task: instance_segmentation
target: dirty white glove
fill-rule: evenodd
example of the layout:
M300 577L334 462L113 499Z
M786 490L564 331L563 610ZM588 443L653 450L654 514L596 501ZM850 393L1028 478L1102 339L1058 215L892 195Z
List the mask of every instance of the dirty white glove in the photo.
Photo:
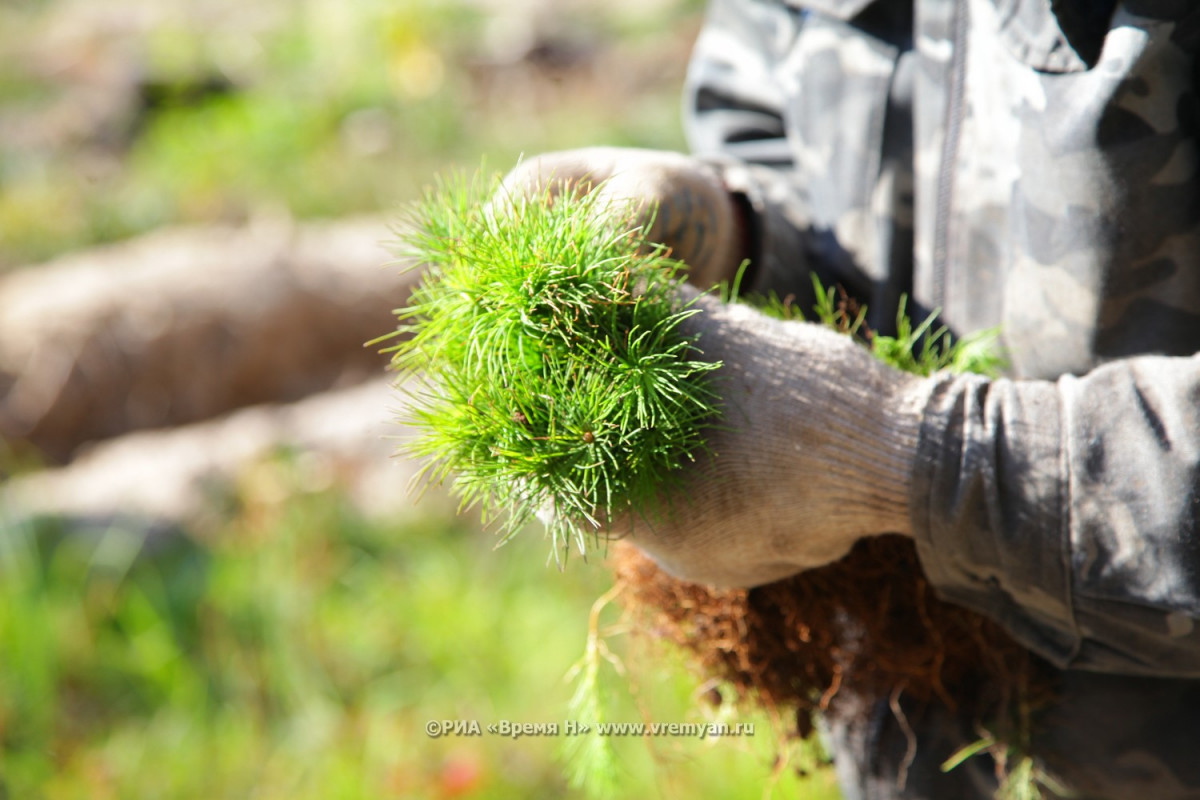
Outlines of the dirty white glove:
M616 204L630 202L654 215L648 239L670 247L673 256L689 266L688 281L706 290L720 282L733 279L747 251L740 221L741 211L723 184L717 169L702 161L679 153L641 149L598 147L543 154L523 161L504 180L500 195L518 195L548 190L552 195L569 188L575 191L600 191Z
M671 496L669 512L613 521L613 535L627 535L669 573L687 580L721 586L751 587L839 559L863 536L888 533L911 534L908 503L910 472L916 450L921 414L932 388L932 380L912 376L884 365L848 338L815 324L773 320L745 306L725 305L708 295L697 302L704 311L685 322L685 333L700 333L699 346L706 360L721 360L725 366L714 374L725 408L721 427L707 434L712 457L703 456L688 471L682 487Z

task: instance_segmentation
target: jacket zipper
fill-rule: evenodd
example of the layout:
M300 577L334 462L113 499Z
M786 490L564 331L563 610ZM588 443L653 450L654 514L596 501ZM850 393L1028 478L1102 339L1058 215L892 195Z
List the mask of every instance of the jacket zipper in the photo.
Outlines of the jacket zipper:
M946 280L950 233L949 217L954 191L954 185L963 113L968 16L968 3L964 0L955 0L954 5L954 19L952 25L951 43L953 48L948 102L945 118L945 130L937 189L936 206L933 275L933 307L945 311L947 298Z

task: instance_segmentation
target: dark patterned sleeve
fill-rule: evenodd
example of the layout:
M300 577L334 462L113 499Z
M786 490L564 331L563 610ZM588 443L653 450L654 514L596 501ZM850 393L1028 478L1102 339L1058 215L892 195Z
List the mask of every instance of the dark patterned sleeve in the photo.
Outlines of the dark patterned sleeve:
M914 474L912 509L918 546L924 568L946 598L997 619L1027 645L1061 667L1161 676L1200 677L1200 537L1200 355L1189 358L1147 356L1112 362L1080 378L1064 377L1056 382L989 380L973 377L942 378L926 410Z

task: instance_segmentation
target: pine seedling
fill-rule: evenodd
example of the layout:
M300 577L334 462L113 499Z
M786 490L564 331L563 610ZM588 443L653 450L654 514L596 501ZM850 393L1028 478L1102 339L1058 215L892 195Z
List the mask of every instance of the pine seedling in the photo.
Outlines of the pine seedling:
M480 504L486 520L499 519L502 544L537 514L546 518L557 559L573 546L583 554L609 521L627 513L650 514L678 481L678 469L702 450L705 430L719 417L717 397L708 384L709 373L720 365L698 360L695 340L680 331L680 323L698 311L681 302L675 290L683 280L682 267L663 247L647 242L648 223L631 207L613 208L597 192L500 196L498 179L445 182L416 205L401 232L399 254L427 268L424 281L398 315L404 339L390 349L395 367L419 377L410 417L419 433L408 449L428 459L424 477L439 483L450 475L464 506Z
M927 376L939 371L946 371L956 374L978 374L990 377L997 377L1007 364L999 344L999 328L985 329L955 340L945 326L936 326L938 313L937 309L915 327L907 312L907 295L901 295L896 317L896 336L888 336L869 329L866 324L867 307L856 303L836 286L825 287L814 273L811 277L815 292L815 304L812 311L814 321L851 337L869 350L876 358L893 367L911 374ZM767 296L742 298L769 316L785 320L806 320L804 313L792 303L783 301L773 293Z

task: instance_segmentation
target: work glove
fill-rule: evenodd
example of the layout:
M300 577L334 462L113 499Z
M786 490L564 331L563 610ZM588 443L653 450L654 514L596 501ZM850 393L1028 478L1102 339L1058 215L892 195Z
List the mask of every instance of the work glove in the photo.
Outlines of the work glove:
M724 363L712 380L725 411L717 427L707 431L708 453L702 453L659 507L606 521L609 535L628 537L670 573L682 579L721 586L751 587L840 559L860 537L888 533L910 534L908 492L922 411L932 384L884 365L847 337L814 324L773 320L745 306L727 305L684 285L682 303L693 299L701 311L681 324L683 334L695 337L705 360ZM670 247L674 256L689 265L689 283L705 289L733 278L747 250L740 208L712 165L681 154L617 148L591 148L543 155L523 162L505 178L499 197L600 191L617 203L631 202L654 214L647 238Z
M507 175L500 190L500 198L548 192L552 197L564 191L602 193L615 207L630 204L641 212L643 222L651 221L647 240L667 246L672 257L688 265L688 282L705 290L723 281L732 281L747 252L741 208L723 185L718 169L707 163L679 153L641 149L598 147L542 154L524 161Z
M860 537L888 533L911 535L908 495L922 412L932 391L933 380L903 373L880 362L848 337L812 323L778 321L746 306L724 304L710 295L695 299L700 312L683 322L683 333L696 336L704 359L724 363L712 382L724 405L723 420L706 435L710 454L700 456L659 510L614 520L609 533L628 537L670 574L689 581L729 587L753 587L840 559ZM695 290L683 286L684 295L695 297Z

